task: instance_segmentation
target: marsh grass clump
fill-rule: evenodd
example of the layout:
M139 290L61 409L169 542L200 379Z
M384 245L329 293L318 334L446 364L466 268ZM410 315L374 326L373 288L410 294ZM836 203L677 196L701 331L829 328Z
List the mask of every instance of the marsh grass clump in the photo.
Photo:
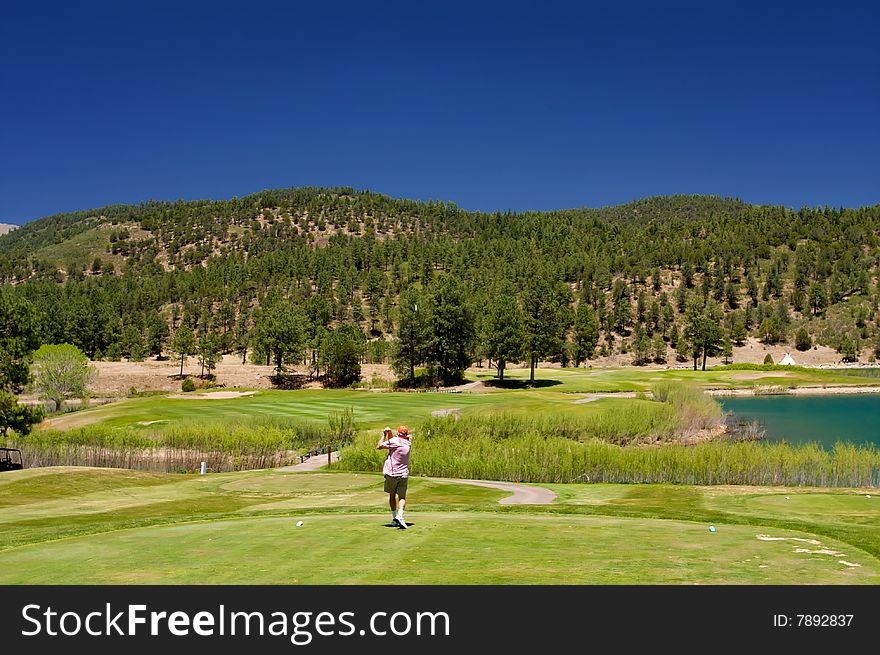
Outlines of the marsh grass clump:
M724 436L724 440L728 442L753 441L761 441L766 439L766 433L762 426L756 421L745 421L743 422L735 422L729 425L729 430Z
M790 391L780 385L758 385L753 388L753 394L756 396L763 396L786 395L790 393Z
M335 444L349 443L353 439L357 429L354 419L354 414L352 408L345 408L339 412L331 413L328 417L329 436L331 437Z
M702 430L709 430L719 425L723 418L723 412L721 406L710 396L694 385L680 382L661 382L652 386L652 393L655 399L670 406L675 423L675 429L678 434L687 434Z

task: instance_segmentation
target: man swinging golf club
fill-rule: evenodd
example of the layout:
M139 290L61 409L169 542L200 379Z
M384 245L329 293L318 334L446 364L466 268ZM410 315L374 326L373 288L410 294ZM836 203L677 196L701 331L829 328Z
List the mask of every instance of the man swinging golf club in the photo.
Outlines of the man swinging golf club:
M411 447L410 435L406 426L400 426L395 436L390 427L386 427L377 445L377 449L385 449L389 451L383 466L384 482L384 489L389 495L389 503L392 515L392 524L405 530L408 526L404 519L404 515L409 469L409 462Z

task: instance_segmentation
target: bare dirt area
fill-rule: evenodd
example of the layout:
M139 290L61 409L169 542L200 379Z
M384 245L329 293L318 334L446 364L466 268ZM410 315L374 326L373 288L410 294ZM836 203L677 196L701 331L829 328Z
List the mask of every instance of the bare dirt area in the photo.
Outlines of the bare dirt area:
M116 362L98 361L93 363L98 373L92 391L96 396L113 397L126 396L132 388L138 391L156 391L179 392L181 383L177 377L180 371L179 361L170 360L158 361L150 359L142 362ZM217 385L224 387L234 387L256 389L272 389L271 378L274 373L274 366L242 364L239 356L226 355L214 371ZM376 377L388 380L395 379L389 365L363 364L362 369L362 378L367 381ZM184 368L184 375L197 376L201 371L195 359L191 358ZM292 372L307 375L306 367L292 367ZM320 382L307 383L306 387L320 388Z
M767 354L771 355L774 363L780 363L787 353L789 352L797 365L814 366L822 364L842 364L842 355L833 349L826 346L817 345L806 351L799 351L787 344L767 345L754 338L749 338L743 347L733 347L733 363L751 363L762 364ZM720 358L712 358L708 361L713 365L719 365L723 363Z

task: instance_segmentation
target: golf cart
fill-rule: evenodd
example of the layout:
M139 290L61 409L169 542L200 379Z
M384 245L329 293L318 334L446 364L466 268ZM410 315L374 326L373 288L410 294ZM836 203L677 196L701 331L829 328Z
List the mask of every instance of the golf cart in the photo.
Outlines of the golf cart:
M0 472L14 470L21 470L23 466L22 462L21 451L17 449L7 448L0 448Z

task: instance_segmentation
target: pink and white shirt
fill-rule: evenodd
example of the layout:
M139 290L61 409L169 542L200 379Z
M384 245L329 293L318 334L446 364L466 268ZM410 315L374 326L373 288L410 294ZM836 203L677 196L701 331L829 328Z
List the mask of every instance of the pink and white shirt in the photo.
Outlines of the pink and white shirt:
M409 462L411 447L410 439L395 436L379 445L383 448L390 450L383 466L383 474L393 477L408 477L409 471Z

